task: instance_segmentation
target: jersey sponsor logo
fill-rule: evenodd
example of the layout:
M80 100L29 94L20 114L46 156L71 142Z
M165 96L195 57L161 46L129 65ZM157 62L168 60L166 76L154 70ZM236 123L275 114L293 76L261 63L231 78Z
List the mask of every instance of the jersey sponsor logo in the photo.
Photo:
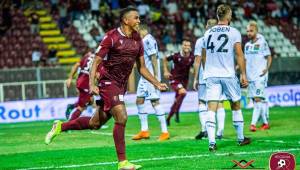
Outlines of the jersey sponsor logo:
M254 46L254 50L257 50L255 51L259 50L260 46L259 44L255 44Z
M24 118L26 119L34 117L37 118L39 117L41 109L38 105L36 105L32 108L25 109L11 109L7 110L4 106L0 106L0 119L4 120L9 119L15 119Z

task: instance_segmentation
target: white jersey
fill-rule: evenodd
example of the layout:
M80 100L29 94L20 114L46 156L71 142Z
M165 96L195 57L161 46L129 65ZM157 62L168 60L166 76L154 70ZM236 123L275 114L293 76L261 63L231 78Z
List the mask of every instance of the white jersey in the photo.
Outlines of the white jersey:
M252 42L250 41L246 43L244 49L246 61L246 71L247 77L249 81L255 81L259 79L260 79L260 75L262 74L263 70L267 68L267 59L266 57L271 55L270 49L264 37L260 34L259 35L258 33L256 42Z
M234 47L235 43L241 43L241 36L240 32L236 29L230 26L224 25L216 25L205 32L202 47L206 49L206 59L204 73L204 79L211 77L235 77L235 64L234 59L235 55L235 51Z
M204 37L200 37L202 38L198 38L196 42L195 47L194 56L201 56L202 50L202 46L204 39ZM203 78L203 72L204 72L202 63L201 61L201 65L199 67L198 78L199 84L205 84L205 82Z
M151 55L153 55L155 54L157 58L157 62L158 78L160 81L161 77L160 66L160 62L158 54L158 46L156 41L152 35L151 34L147 34L143 39L144 53L144 57L146 68L154 75L153 65L152 64L151 59Z

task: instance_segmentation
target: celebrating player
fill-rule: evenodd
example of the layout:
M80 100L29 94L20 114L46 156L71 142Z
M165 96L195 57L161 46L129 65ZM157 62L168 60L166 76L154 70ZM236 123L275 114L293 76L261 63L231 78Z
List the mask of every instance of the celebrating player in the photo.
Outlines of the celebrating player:
M217 10L218 24L205 32L202 47L202 53L204 69L203 77L206 81L206 98L208 102L208 110L206 120L206 126L209 142L209 151L216 151L217 147L215 139L215 126L216 122L215 117L219 102L223 93L225 94L227 99L231 102L233 125L236 129L238 142L239 146L245 145L250 143L250 138L246 138L243 133L244 123L242 112L240 106L241 91L238 79L235 74L234 56L236 55L236 60L241 72L240 78L242 87L246 87L248 83L246 76L244 55L243 54L241 44L241 33L236 29L229 26L231 20L232 14L231 8L227 5L222 4L218 6Z
M188 39L184 39L182 42L182 51L169 56L164 58L163 62L164 66L164 76L165 78L170 80L170 82L172 89L176 92L175 99L175 100L172 106L167 119L167 124L170 125L170 120L174 114L176 114L175 119L176 122L179 123L179 113L180 107L185 97L187 92L186 89L188 84L190 68L192 67L194 61L194 57L192 53L191 52L192 48L191 47L191 43ZM173 64L174 66L171 70L171 74L169 71L168 66L168 62L173 60Z
M92 52L87 52L81 60L80 62L75 63L66 82L67 87L70 88L72 81L73 78L79 67L80 70L76 83L77 90L79 94L78 100L76 104L75 103L75 107L70 113L70 115L67 111L66 117L70 120L73 120L79 117L84 109L86 108L88 104L92 102L92 96L89 92L89 72L95 56Z
M247 35L250 41L245 44L245 48L246 66L247 79L249 80L248 97L252 99L254 106L251 124L249 129L254 132L256 131L256 124L260 116L263 120L263 124L261 128L263 130L269 129L269 124L267 118L267 114L268 110L265 99L265 89L267 82L268 71L271 65L272 59L270 50L268 45L264 37L260 34L258 34L258 30L257 23L251 20L247 27Z
M202 139L203 137L207 137L207 133L205 125L206 120L204 119L207 115L206 94L206 89L205 80L203 80L203 62L200 66L199 64L201 59L201 53L203 41L204 37L200 37L196 42L194 54L195 55L194 72L194 81L193 86L195 90L198 90L199 110L199 117L201 126L201 130L197 136L196 135L195 139ZM225 111L223 106L223 102L226 98L224 94L222 94L222 100L220 100L218 104L217 115L217 126L218 124L217 137L218 139L222 139L223 134L224 130L225 116ZM206 29L209 29L217 24L217 20L215 19L209 19L206 25Z
M47 135L50 141L61 132L71 128L76 129L84 129L99 128L112 117L114 118L115 122L113 132L113 136L116 150L119 162L118 165L118 169L122 170L127 169L140 169L141 165L135 165L127 161L125 149L125 128L127 120L127 114L124 102L124 95L126 90L128 79L133 67L136 62L139 73L159 90L167 90L167 85L161 83L147 70L143 56L144 51L141 37L136 30L138 29L140 22L139 15L137 9L129 7L122 10L120 14L120 19L121 25L117 28L109 31L106 34L97 50L95 58L91 69L90 82L90 89L93 94L100 94L101 99L98 103L99 106L96 114L94 114L92 118L84 117L80 117L64 124L57 122L53 125L53 129ZM99 84L95 85L96 72L100 72Z
M141 131L131 139L136 140L149 139L150 135L148 129L148 116L147 112L145 108L145 100L150 100L153 108L154 108L157 117L161 125L161 130L162 132L158 139L161 141L169 139L169 135L166 124L165 113L162 107L159 102L160 96L160 91L157 89L148 81L145 78L141 77L138 84L137 91L137 96L136 103L138 111L138 115L141 123ZM158 55L158 48L157 43L153 36L149 33L148 28L145 24L139 27L139 32L142 38L143 38L144 54L145 63L147 68L151 73L155 77L159 80L161 80L160 73L160 67Z

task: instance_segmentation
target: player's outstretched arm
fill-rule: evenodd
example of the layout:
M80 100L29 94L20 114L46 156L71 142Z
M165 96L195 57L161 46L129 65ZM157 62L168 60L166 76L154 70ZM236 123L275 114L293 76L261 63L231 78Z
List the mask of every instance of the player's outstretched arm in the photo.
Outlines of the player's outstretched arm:
M239 43L235 43L234 48L235 48L237 64L238 64L240 71L241 72L240 79L242 87L247 87L248 85L248 81L246 76L245 59L244 55L242 50L241 43L237 42Z
M158 66L157 55L155 54L150 56L151 58L151 62L153 67L154 73L155 78L158 78Z
M265 68L260 76L263 76L267 73L271 66L272 62L272 56L270 55L268 56L266 56L267 62L267 67Z
M95 81L97 78L96 72L99 64L102 62L102 58L98 56L95 56L90 72L89 83L90 88L90 92L94 94L99 95L99 90L95 82Z
M201 56L197 55L195 56L194 69L194 76L193 89L196 90L198 89L198 82L199 84L198 79L199 71L199 67L201 63Z
M204 69L205 68L206 58L206 49L204 48L202 48L201 55L202 58L200 64L202 61L202 65Z
M171 75L168 68L168 62L167 57L164 57L163 60L163 65L164 73L164 77L167 79L169 79Z
M74 64L69 75L68 79L66 81L67 88L70 88L72 81L72 80L80 65L80 62L78 62Z
M162 91L164 91L168 89L167 85L164 83L160 83L149 71L146 67L145 64L144 57L142 56L140 57L138 57L136 61L137 67L138 70L141 75L152 84L158 89Z

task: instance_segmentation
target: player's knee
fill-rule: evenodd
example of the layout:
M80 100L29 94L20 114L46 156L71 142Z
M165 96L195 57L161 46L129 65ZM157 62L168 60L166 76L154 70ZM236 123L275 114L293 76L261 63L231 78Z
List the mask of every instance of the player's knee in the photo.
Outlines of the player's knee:
M151 100L151 103L154 108L156 106L159 105L159 100Z
M95 130L96 130L100 128L100 122L98 121L94 121L91 119L89 123L90 127Z
M240 108L240 102L238 101L236 102L231 102L231 109L234 110L240 110L241 106Z
M218 109L223 108L224 108L223 103L224 102L219 102L218 105Z
M120 116L119 114L115 120L116 123L125 125L127 121L128 117L126 114L120 114Z
M77 109L81 111L82 112L85 108L86 107L77 106Z
M138 97L136 100L136 104L139 105L140 105L144 104L144 98L142 98Z
M199 102L199 111L202 112L207 110L207 105L205 103L201 102Z
M179 95L185 96L187 93L185 89L184 88L180 88L182 89L179 89L178 94L179 92Z
M261 98L255 97L254 100L256 102L261 102L263 100Z

